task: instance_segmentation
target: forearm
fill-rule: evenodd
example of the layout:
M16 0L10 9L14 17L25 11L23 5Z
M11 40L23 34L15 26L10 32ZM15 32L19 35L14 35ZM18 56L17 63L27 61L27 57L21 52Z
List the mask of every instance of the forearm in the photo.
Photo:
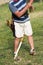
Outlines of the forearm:
M21 16L28 10L29 6L27 5L19 12L19 16Z
M31 4L32 6L33 0L30 0L28 4L23 8L24 9L20 11L18 16L21 17L28 9L29 7L30 9Z
M19 17L21 17L28 9L28 7L29 9L32 4L33 0L29 0L31 1L20 11L15 12L14 14L18 16Z

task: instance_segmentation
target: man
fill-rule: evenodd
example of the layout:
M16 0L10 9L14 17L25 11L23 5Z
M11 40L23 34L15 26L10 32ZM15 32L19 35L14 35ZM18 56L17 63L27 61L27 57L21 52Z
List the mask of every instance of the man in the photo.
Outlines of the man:
M33 0L30 0L29 3L26 3L26 0L11 0L9 3L9 7L13 17L15 29L15 37L16 35L14 42L14 54L16 54L16 53L20 39L22 37L25 35L27 35L29 44L30 44L30 49L31 47L30 51L30 54L33 55L35 54L34 48L34 44L32 34L32 30L30 22L30 17L28 15L28 9L32 6Z

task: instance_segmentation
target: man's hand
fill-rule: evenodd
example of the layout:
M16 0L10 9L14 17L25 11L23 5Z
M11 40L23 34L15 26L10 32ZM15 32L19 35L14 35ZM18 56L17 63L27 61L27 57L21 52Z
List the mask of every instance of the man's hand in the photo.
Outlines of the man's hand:
M33 2L33 0L30 0L28 4L29 7L31 7Z
M32 6L33 0L29 0L31 1L28 3L29 10L31 13L34 9L33 4Z
M29 9L32 5L31 3L28 3L28 4Z

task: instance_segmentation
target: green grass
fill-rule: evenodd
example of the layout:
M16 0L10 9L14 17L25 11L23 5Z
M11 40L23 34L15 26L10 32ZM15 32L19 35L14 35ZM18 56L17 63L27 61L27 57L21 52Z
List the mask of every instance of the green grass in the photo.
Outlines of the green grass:
M43 12L42 11L43 11L43 5L41 5L40 7L38 5L39 5L39 3L36 3L34 5L36 7L35 11L29 15L31 16L31 24L32 24L32 28L33 28L34 45L35 45L35 49L36 49L37 55L36 56L31 56L31 55L29 55L29 48L31 47L29 45L27 40L27 37L25 35L24 40L18 55L21 57L22 60L20 62L17 62L17 64L14 63L14 59L13 59L13 40L15 39L13 38L12 32L9 27L6 26L6 21L7 19L11 19L11 14L8 7L8 4L4 4L4 5L0 6L0 65L43 65ZM40 14L38 12L40 12ZM35 15L37 15L36 17ZM32 14L35 14L35 15ZM42 3L43 4L43 3ZM39 9L38 9L39 8ZM39 14L39 15L38 15Z
M43 2L41 3L35 3L33 4L35 9L35 11L43 11Z

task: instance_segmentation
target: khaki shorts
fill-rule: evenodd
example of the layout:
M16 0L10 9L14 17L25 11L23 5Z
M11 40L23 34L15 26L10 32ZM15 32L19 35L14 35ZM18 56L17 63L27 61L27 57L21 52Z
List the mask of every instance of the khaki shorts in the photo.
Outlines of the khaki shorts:
M31 36L33 32L32 33L32 29L30 21L28 21L24 23L18 23L14 22L15 28L15 36L18 38L25 36L23 35Z

